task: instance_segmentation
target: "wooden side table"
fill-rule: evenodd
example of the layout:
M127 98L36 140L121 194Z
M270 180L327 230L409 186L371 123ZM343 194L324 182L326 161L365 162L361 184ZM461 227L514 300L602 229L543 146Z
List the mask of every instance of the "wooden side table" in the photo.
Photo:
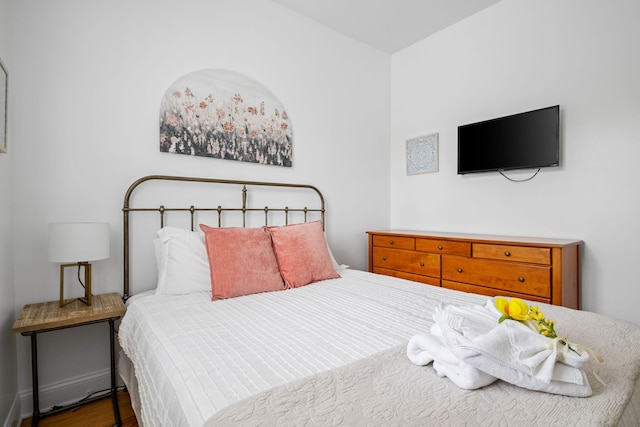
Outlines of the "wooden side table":
M37 426L40 418L104 397L101 396L78 403L58 408L44 413L40 413L39 402L37 351L37 335L44 332L104 322L109 322L110 342L110 356L111 386L110 390L116 426L122 426L117 399L115 357L115 321L121 318L126 310L121 297L115 293L94 296L90 307L78 301L63 307L59 307L59 301L25 305L13 327L13 332L31 337L32 378L33 396L33 411L32 426Z

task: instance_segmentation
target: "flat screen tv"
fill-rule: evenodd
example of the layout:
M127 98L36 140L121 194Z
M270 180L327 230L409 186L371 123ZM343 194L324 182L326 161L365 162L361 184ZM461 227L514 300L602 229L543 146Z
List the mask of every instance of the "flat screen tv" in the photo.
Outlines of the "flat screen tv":
M460 126L458 128L458 174L547 167L559 165L559 105L493 119Z

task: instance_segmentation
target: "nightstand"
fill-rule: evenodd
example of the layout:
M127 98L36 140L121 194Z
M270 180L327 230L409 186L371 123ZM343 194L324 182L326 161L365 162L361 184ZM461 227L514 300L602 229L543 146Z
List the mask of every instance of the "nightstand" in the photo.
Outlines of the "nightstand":
M121 421L117 399L115 361L115 321L121 318L126 310L121 297L116 293L93 296L92 305L88 306L78 300L66 306L60 307L59 301L25 305L13 327L13 332L31 337L32 378L33 396L33 411L32 426L37 426L40 418L83 404L89 401L104 397L100 396L93 399L86 399L81 403L64 406L41 414L39 406L38 372L37 353L37 335L44 332L104 322L109 322L111 390L110 391L116 425L121 427Z

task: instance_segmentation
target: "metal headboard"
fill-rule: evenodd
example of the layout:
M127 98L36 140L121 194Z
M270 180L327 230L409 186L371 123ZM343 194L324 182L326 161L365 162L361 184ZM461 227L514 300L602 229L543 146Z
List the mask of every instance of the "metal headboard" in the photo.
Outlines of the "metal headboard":
M131 185L125 194L123 207L124 255L124 268L123 299L128 299L130 295L130 214L137 212L157 212L159 216L159 229L165 225L165 213L172 211L189 212L191 230L195 230L196 224L195 213L200 212L209 212L217 214L218 227L222 226L222 215L226 212L233 212L240 213L242 217L242 227L246 226L247 215L259 213L264 213L264 225L269 225L269 212L284 212L285 224L289 224L289 214L293 212L302 212L304 217L302 222L307 222L307 214L314 212L319 214L324 230L325 220L325 204L323 194L315 187L310 185L236 180L214 179L175 176L151 175L140 178ZM169 206L161 205L149 207L132 207L132 198L134 192L143 184L150 181L171 181L240 186L241 196L241 206L228 207L219 205L215 206ZM311 208L305 206L301 208L279 207L249 207L247 201L247 197L249 190L252 186L306 189L313 191L318 196L319 207Z

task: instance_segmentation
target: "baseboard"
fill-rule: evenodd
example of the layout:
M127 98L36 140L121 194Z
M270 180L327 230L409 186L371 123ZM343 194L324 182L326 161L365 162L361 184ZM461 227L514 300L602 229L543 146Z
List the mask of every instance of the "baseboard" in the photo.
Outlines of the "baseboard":
M20 396L16 395L11 408L6 419L3 424L3 427L17 427L21 421L20 412L20 402L19 397Z
M93 393L110 388L110 369L104 369L98 371L55 383L39 386L39 400L40 412L45 412L49 410L54 406L61 406L71 404L77 402ZM33 411L33 397L32 390L30 389L19 392L19 409L22 419L32 416Z

